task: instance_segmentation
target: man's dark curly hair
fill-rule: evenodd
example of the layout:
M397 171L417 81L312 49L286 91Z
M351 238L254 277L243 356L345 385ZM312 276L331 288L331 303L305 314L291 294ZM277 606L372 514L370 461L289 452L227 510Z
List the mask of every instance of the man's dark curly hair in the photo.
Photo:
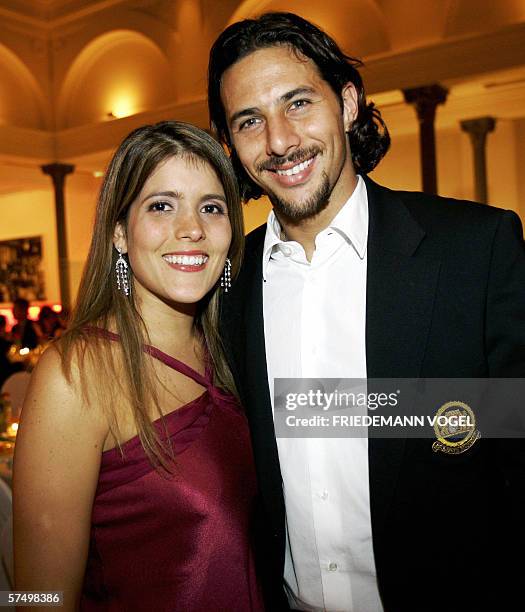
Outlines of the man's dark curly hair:
M342 89L349 81L355 86L358 96L358 113L348 133L353 164L357 172L366 174L373 170L386 153L390 145L390 138L385 123L373 103L367 103L362 79L357 69L363 63L359 60L345 55L333 39L316 26L295 14L283 12L269 12L256 19L247 19L233 24L223 31L211 48L208 72L208 103L211 127L221 141L228 145L235 170L238 176L243 199L258 198L264 193L247 175L231 143L227 122L221 96L221 81L223 73L232 65L257 50L279 45L287 46L300 57L306 57L312 60L317 67L322 77L331 87L342 103Z

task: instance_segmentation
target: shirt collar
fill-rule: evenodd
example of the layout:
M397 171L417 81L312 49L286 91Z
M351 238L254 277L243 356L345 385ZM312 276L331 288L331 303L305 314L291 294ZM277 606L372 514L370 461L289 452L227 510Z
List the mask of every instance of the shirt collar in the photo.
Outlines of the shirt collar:
M280 244L285 242L281 237L282 230L279 222L273 210L271 210L268 217L263 251L263 276L266 280L266 268L275 247L276 247Z
M340 233L354 248L360 259L364 259L366 253L368 233L368 200L366 186L362 176L357 176L358 181L355 189L350 197L331 223L329 227L334 229Z
M368 202L366 186L362 177L358 174L356 187L347 201L327 228L320 233L326 232L330 228L335 230L353 247L360 258L364 259L366 252L368 233ZM263 252L263 277L266 281L266 272L269 260L276 247L285 242L281 237L282 229L273 209L268 216Z

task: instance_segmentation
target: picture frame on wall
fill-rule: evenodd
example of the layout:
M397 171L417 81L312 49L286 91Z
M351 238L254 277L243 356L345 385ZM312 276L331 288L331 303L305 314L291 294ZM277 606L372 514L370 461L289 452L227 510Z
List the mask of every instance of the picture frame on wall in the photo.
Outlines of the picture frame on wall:
M17 298L26 298L29 302L46 300L45 281L42 256L42 238L37 236L4 240L0 241L0 302L12 302Z

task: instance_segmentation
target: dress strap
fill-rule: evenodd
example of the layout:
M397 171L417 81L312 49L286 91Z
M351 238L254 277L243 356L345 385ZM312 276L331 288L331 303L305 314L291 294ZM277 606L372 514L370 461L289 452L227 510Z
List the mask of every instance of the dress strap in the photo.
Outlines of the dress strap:
M210 384L208 377L209 372L206 369L206 377L202 375L188 365L165 353L159 349L150 345L143 345L143 351L160 361L169 367L185 375L206 388L208 388Z
M186 364L167 354L155 347L150 345L143 345L143 351L160 361L169 367L192 379L197 383L208 389L210 388L212 378L210 369L206 365L206 373L205 377ZM120 335L105 329L93 326L85 326L84 330L93 335L117 342L120 341Z

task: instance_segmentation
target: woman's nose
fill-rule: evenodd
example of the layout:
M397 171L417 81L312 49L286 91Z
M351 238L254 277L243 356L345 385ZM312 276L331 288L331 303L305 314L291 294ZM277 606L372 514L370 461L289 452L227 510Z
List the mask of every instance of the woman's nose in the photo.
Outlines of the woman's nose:
M193 211L181 212L177 215L176 224L176 231L175 231L177 239L188 240L195 242L199 241L205 238L205 235L202 220L196 212Z

